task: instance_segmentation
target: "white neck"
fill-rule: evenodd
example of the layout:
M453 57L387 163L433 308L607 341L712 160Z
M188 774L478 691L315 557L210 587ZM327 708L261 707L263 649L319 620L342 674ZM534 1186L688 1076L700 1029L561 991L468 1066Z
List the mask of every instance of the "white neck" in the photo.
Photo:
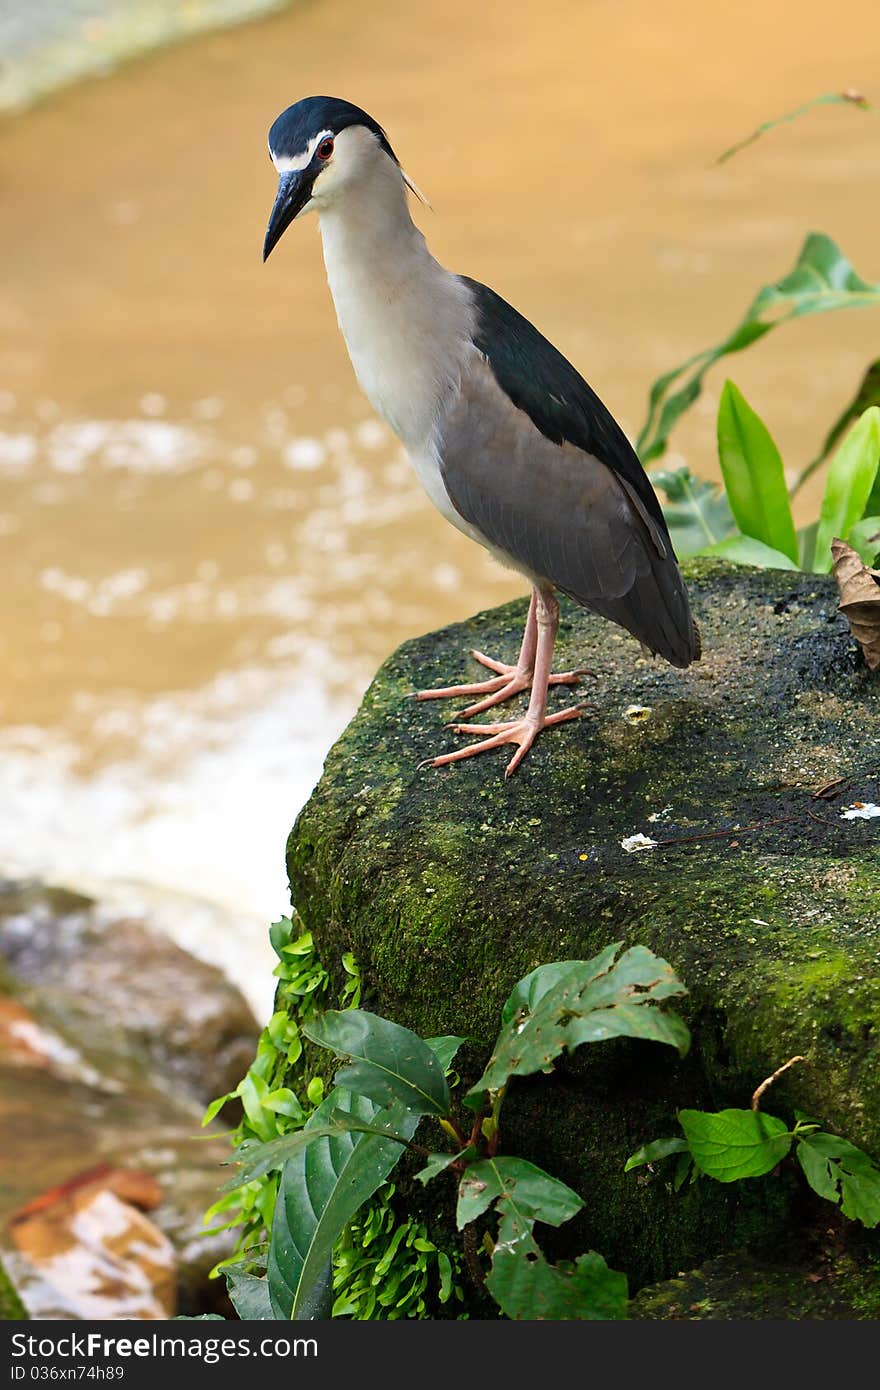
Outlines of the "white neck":
M384 154L364 178L352 181L329 205L319 209L325 264L339 323L358 379L375 409L385 418L411 452L426 445L449 394L457 389L461 368L472 339L473 311L470 293L460 279L436 263L409 214L405 184L397 166Z

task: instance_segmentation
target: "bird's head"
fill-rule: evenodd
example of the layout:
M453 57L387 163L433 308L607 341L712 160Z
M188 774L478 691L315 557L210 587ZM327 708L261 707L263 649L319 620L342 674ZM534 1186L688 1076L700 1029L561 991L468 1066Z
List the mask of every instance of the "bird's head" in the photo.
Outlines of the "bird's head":
M341 99L317 95L303 99L286 109L271 126L268 139L270 156L279 176L278 190L265 237L263 255L264 262L287 228L303 211L328 208L356 182L374 177L383 165L391 164L399 176L412 186L403 174L393 150L381 126L360 107Z

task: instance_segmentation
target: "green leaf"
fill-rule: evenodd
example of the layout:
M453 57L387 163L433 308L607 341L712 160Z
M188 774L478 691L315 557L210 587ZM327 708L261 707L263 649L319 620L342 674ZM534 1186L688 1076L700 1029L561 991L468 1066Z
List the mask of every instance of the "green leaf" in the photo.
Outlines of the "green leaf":
M727 496L738 527L744 535L788 556L795 568L798 559L797 539L791 511L781 456L767 428L732 381L728 380L723 388L717 418L718 453Z
M276 955L281 959L284 947L288 946L291 940L293 929L292 920L288 917L282 917L277 921L272 923L269 930L270 943Z
M270 1299L268 1281L265 1276L260 1277L234 1267L226 1267L224 1271L230 1300L236 1312L241 1320L271 1320L275 1318Z
M696 1166L709 1177L724 1182L759 1176L772 1170L787 1155L793 1139L783 1121L759 1111L728 1109L714 1113L683 1109L677 1114Z
M332 1139L350 1133L372 1134L395 1141L403 1148L411 1135L399 1123L401 1108L396 1105L382 1109L372 1105L373 1114L370 1119L363 1119L360 1110L350 1111L347 1092L335 1089L301 1130L268 1141L246 1140L235 1150L233 1161L240 1165L235 1177L223 1187L225 1191L232 1191L263 1176L269 1172L283 1167L288 1160L320 1139ZM315 1124L315 1118L319 1112L326 1117L323 1123Z
M475 1154L476 1150L469 1146L459 1153L437 1153L429 1155L425 1166L414 1175L421 1182L425 1184L445 1170L455 1161L469 1154Z
M425 1044L433 1052L444 1072L448 1072L460 1048L469 1039L455 1035L444 1035L437 1037L424 1039Z
M821 507L816 542L814 568L820 573L830 572L832 567L831 542L835 537L847 541L851 527L864 515L877 475L880 462L880 408L872 406L865 411L842 442L830 464Z
M832 426L818 455L801 471L791 489L791 497L795 495L803 485L823 464L850 426L872 405L880 405L880 358L869 365L855 395ZM880 478L878 478L868 506L868 510L880 512Z
M876 567L877 556L880 551L880 515L873 515L864 517L852 527L847 542L857 551L864 563L870 567Z
M665 453L671 431L680 418L700 396L705 376L712 366L723 357L741 351L781 324L801 316L846 308L880 305L880 285L872 285L859 276L836 244L823 233L811 233L806 239L794 268L781 279L763 287L752 301L740 323L720 343L693 356L655 381L650 392L648 416L637 442L637 451L644 464Z
M652 484L663 492L667 500L661 504L676 554L682 559L699 553L707 546L719 542L734 530L734 519L726 496L719 484L696 478L686 466L674 470L656 469L649 474Z
M797 1156L808 1182L819 1195L841 1206L844 1216L861 1221L867 1227L872 1228L880 1224L880 1173L869 1156L844 1139L821 1131L800 1138Z
M661 1161L669 1156L689 1151L686 1140L676 1137L670 1137L656 1140L644 1145L628 1158L623 1169L627 1172L644 1165Z
M268 1269L270 1295L276 1316L295 1319L304 1315L317 1284L323 1279L337 1239L352 1216L384 1182L403 1150L398 1142L378 1134L350 1131L334 1135L322 1135L315 1142L295 1153L283 1167L271 1232ZM325 1128L345 1108L353 1118L369 1125L377 1118L377 1106L361 1095L341 1095L335 1090L308 1121L306 1128ZM399 1104L391 1116L399 1134L411 1139L420 1117Z
M212 1100L207 1107L201 1122L202 1127L207 1126L217 1115L227 1102L237 1097L238 1091L233 1091Z
M571 1188L525 1160L511 1157L498 1157L481 1160L469 1166L460 1180L456 1219L459 1231L497 1202L514 1211L522 1222L526 1224L539 1220L549 1225L558 1226L576 1214L583 1207L583 1201Z
M381 1106L400 1100L412 1113L440 1115L448 1114L451 1102L443 1067L432 1049L413 1032L377 1015L358 1009L328 1011L303 1026L304 1033L314 1042L349 1061L336 1075L337 1085L368 1098Z
M487 1288L508 1318L519 1320L617 1320L625 1318L628 1292L626 1275L610 1269L600 1254L593 1252L580 1256L573 1265L551 1265L531 1237L525 1239L519 1249L496 1248L491 1270L486 1279Z
M876 111L868 100L859 93L848 91L840 93L828 93L819 96L777 118L762 123L748 136L726 149L718 158L716 162L720 164L757 141L761 136L779 126L796 120L816 107L831 104L844 104L863 111Z
M673 995L687 992L668 964L642 946L632 947L614 960L621 943L615 944L590 961L570 962L570 968L539 996L531 1013L525 1004L512 1016L499 1033L493 1053L481 1079L468 1091L464 1104L479 1110L487 1092L499 1091L513 1075L528 1075L545 1069L561 1051L620 1035L662 1042L674 1046L683 1056L689 1045L688 1028L676 1014L662 1011L658 1004Z
M518 981L502 1008L501 1021L505 1025L525 1014L532 1014L536 1006L548 991L584 962L576 960L563 960L540 966ZM611 961L619 948L620 942L609 947L596 958L596 965Z
M735 564L747 565L763 568L790 570L797 570L798 566L792 562L788 555L774 549L751 537L737 534L704 549L699 554L724 558Z

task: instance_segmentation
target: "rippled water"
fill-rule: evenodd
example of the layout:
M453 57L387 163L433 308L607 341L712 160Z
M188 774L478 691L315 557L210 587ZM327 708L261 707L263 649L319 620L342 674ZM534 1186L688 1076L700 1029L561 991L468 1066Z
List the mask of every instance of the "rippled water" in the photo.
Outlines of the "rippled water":
M759 284L786 271L810 228L835 235L867 278L880 279L875 220L880 121L834 109L782 131L719 170L714 155L760 120L832 87L866 86L874 4L842 3L833 26L818 0L791 9L743 2L732 25L724 7L620 1L420 5L327 1L156 55L0 126L0 863L141 900L187 944L222 961L264 1009L269 997L265 921L284 907L283 843L291 822L378 662L403 639L514 595L522 586L431 512L396 443L359 395L334 324L314 223L292 228L266 268L258 256L275 180L265 153L265 129L282 105L313 90L355 98L384 121L405 164L438 210L418 215L438 256L507 294L561 345L635 434L652 377L725 333ZM866 313L788 327L730 369L773 428L793 469L806 461L876 348L876 319ZM699 473L714 473L713 421L721 374L675 443Z

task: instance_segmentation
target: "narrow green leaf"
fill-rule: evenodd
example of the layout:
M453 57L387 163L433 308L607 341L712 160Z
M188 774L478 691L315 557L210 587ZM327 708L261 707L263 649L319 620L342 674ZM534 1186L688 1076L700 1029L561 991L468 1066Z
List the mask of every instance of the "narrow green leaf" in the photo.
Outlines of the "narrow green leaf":
M382 1109L371 1105L374 1114L370 1120L363 1120L360 1109L352 1113L348 1107L348 1093L336 1089L310 1118L309 1122L300 1130L268 1141L245 1140L234 1153L233 1159L239 1166L234 1178L224 1186L224 1191L232 1191L283 1166L292 1157L322 1139L333 1139L349 1133L376 1135L397 1142L403 1149L409 1140L408 1126L402 1127L399 1122L401 1107L393 1106ZM315 1117L319 1112L327 1118L325 1123L315 1123Z
M817 532L814 564L816 572L825 573L832 569L831 541L836 538L847 540L852 526L864 515L880 465L880 408L873 406L866 410L844 439L833 458L828 471Z
M537 999L533 1011L522 1017L516 1012L499 1032L492 1056L480 1080L468 1091L464 1104L479 1110L487 1092L499 1091L512 1075L528 1075L545 1069L561 1051L617 1036L627 1036L668 1043L684 1054L690 1042L686 1025L674 1014L657 1007L670 996L687 992L667 963L642 946L631 947L616 959L617 944L589 961L567 963L571 966ZM525 979L523 995L532 992Z
M722 1183L761 1175L770 1171L785 1157L791 1147L792 1137L783 1121L759 1111L729 1109L714 1113L683 1109L677 1114L696 1165L704 1174Z
M714 556L726 559L735 564L782 570L797 570L798 566L785 554L766 545L750 536L734 535L712 546L705 547L700 553L707 556Z
M743 350L783 323L802 316L848 308L880 305L880 285L872 285L859 276L836 244L823 233L811 233L806 239L794 268L782 278L764 286L754 298L741 321L728 336L715 346L697 354L659 378L651 388L648 415L637 442L637 451L644 464L665 453L672 428L700 396L706 374L722 358Z
M803 485L822 465L848 429L870 405L880 405L880 358L869 365L865 372L855 395L831 427L818 454L799 474L790 491L793 498ZM867 510L880 512L880 478L875 483L875 488Z
M728 380L723 388L717 418L718 453L727 496L735 519L743 535L787 556L793 569L797 567L798 547L781 456L767 428L732 381Z
M438 1153L429 1155L425 1166L414 1175L422 1184L426 1184L432 1179L447 1169L455 1161L467 1155L477 1153L470 1146L459 1153Z
M431 1047L413 1032L377 1015L358 1009L326 1012L302 1027L304 1033L314 1042L348 1061L336 1075L337 1085L384 1106L398 1100L415 1113L441 1116L448 1113L451 1101L443 1067Z
M501 1202L513 1209L524 1223L540 1221L557 1227L576 1214L583 1207L583 1201L571 1188L525 1160L511 1157L496 1157L471 1164L460 1179L456 1219L458 1229L462 1229L496 1202Z
M876 110L866 98L857 92L848 91L840 93L829 93L821 95L794 109L774 119L762 123L748 136L726 149L717 159L718 164L724 163L736 154L754 143L763 135L781 125L789 123L803 116L818 106L833 104L843 104L867 112Z
M674 1154L688 1152L688 1145L685 1140L677 1137L670 1137L656 1140L644 1145L628 1158L624 1167L625 1173L646 1164L658 1162Z
M315 1288L323 1278L336 1241L349 1220L386 1179L403 1150L399 1143L380 1134L352 1131L322 1136L289 1158L283 1167L272 1226L268 1266L269 1291L276 1316L297 1319L314 1302ZM325 1129L344 1107L355 1119L369 1125L376 1119L377 1107L362 1095L342 1095L336 1090L314 1113L305 1128ZM400 1104L393 1117L398 1133L410 1139L420 1118Z
M439 1300L441 1304L445 1304L449 1299L452 1293L453 1281L453 1273L451 1261L446 1253L438 1250L437 1260L438 1270L440 1275Z

